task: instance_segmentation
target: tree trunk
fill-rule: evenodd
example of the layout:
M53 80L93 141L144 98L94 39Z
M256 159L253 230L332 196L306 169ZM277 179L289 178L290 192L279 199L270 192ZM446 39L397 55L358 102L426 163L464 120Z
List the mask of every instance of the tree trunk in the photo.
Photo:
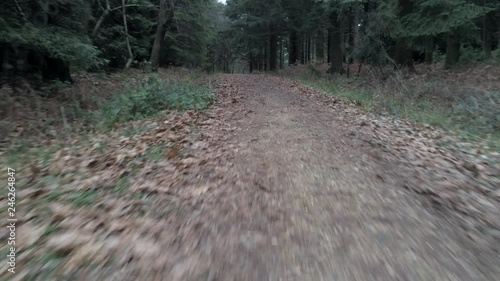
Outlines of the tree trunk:
M323 61L325 57L324 52L324 37L323 30L319 30L321 31L318 34L318 40L316 44L316 59L322 61Z
M170 19L173 15L173 6L170 6L169 0L160 0L160 9L158 19L158 23L154 41L151 53L150 61L151 63L151 69L153 72L157 72L159 67L160 61L160 53L163 41L166 31L165 25Z
M283 69L284 67L284 54L283 43L283 39L280 35L279 44L279 65L280 69Z
M305 51L306 53L305 46L305 34L300 40L300 60L301 64L305 64Z
M159 67L160 59L160 52L163 39L165 35L165 33L164 24L160 23L159 23L156 30L155 37L151 53L150 61L151 63L151 69L153 72L157 72Z
M307 63L310 63L312 59L311 45L312 39L311 41L311 36L309 35L307 35Z
M428 64L432 64L433 62L434 43L433 38L432 36L428 36L424 39L425 41L425 63Z
M448 69L452 67L458 63L459 62L460 54L460 41L456 31L451 31L448 33L447 40L447 46L445 62L445 68Z
M482 43L483 51L486 57L490 58L492 54L492 33L490 27L488 15L483 16L483 25L482 29L483 29L482 39Z
M348 59L347 64L348 62L348 72L349 70L349 64L353 63L353 58L352 53L353 55L353 48L355 39L353 38L355 37L354 26L355 17L354 14L352 7L349 9L349 13L348 34L348 38L349 38L347 51Z
M331 28L328 28L327 35L327 63L331 63L331 51L330 53L331 47Z
M250 53L249 55L248 63L249 65L249 73L252 73L253 71L253 57Z
M274 26L270 26L269 46L269 70L272 71L276 71L277 69L277 59L278 49L277 51L278 46L277 45L278 41L278 37L275 29Z
M96 23L91 34L91 37L94 38L97 34L101 26L105 19L110 13L123 7L123 6L128 7L134 7L149 6L147 5L135 4L131 4L119 6L112 8L111 8L109 0L106 0L106 7L105 9L99 18Z
M269 40L265 41L265 44L263 48L264 54L264 71L268 71L269 69Z
M290 33L289 49L289 65L292 65L296 63L298 59L298 36L297 31L293 29Z
M490 12L483 16L482 29L482 44L484 55L488 58L490 58L492 54L492 37L494 30L495 22L492 18L492 13ZM487 5L486 0L483 0L482 6L486 6Z
M126 44L129 56L129 58L125 66L125 69L128 69L133 61L134 57L131 47L129 38L127 22L126 16L125 1L126 0L122 0L122 10L124 27L126 39Z
M111 10L110 4L109 1L110 0L106 0L106 8L94 27L93 31L92 32L91 37L95 37L97 34L100 27L104 21L104 20Z
M330 73L338 73L343 74L344 72L343 64L342 41L342 31L337 11L333 11L330 17L331 19L331 25L329 29L330 47L329 51L330 55L331 62L330 67L328 71Z
M398 67L403 68L407 67L408 69L413 70L414 70L413 61L413 53L412 49L408 47L406 39L401 38L397 39L396 38L395 55L395 61Z
M359 45L360 37L360 25L359 27L360 21L360 10L359 6L356 6L354 11L353 20L353 26L354 24L353 33L354 31L353 38L353 44L352 49L353 51L357 49Z
M395 61L398 67L404 68L405 67L409 67L410 71L414 71L413 58L413 53L411 48L409 47L407 38L400 37L396 39L395 54ZM413 6L413 2L410 0L398 0L398 6L399 10L398 17L402 18L403 17L411 13Z
M491 33L487 31L485 34L485 38L483 42L483 51L486 57L489 58L492 56L492 35Z

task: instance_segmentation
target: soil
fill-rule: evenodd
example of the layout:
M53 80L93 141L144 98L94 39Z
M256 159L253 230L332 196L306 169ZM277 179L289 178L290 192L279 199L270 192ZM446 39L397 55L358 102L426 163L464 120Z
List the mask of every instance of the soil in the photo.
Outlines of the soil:
M437 130L384 116L369 115L351 103L333 98L289 80L265 75L226 75L217 80L217 103L206 113L190 113L164 120L155 130L133 137L119 140L115 155L128 154L123 150L132 145L136 154L140 154L139 141L149 147L159 139L178 140L154 166L144 165L141 173L133 177L129 193L141 193L143 197L134 200L106 193L95 199L96 206L89 209L73 209L62 203L50 203L51 221L59 227L52 236L33 235L25 238L63 257L56 266L28 259L30 249L20 259L20 276L29 276L34 280L48 280L43 271L58 271L53 280L216 280L439 280L496 280L500 273L499 200L497 168L436 145L437 140L447 139ZM123 174L127 156L89 157L75 165L69 156L60 155L61 167L54 170L76 166L94 170L100 182L75 182L75 188L105 188L104 179ZM25 227L33 233L46 224L38 217L40 212L25 215ZM197 135L193 139L181 140L180 133ZM43 192L33 190L29 197L43 196ZM488 157L499 156L493 151Z

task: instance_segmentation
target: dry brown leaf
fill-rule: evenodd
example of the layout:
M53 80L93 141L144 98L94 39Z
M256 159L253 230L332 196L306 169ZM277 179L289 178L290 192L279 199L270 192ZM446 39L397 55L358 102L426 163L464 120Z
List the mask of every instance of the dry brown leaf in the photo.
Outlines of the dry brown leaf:
M179 153L181 149L182 148L178 145L174 145L172 148L171 147L167 153L167 157L168 159L172 159L178 156Z
M41 225L36 225L29 222L22 224L19 228L18 237L19 241L22 241L22 243L19 243L18 250L20 250L28 248L40 239L40 238L44 233L48 225L49 224Z
M90 242L92 238L90 235L81 233L81 232L74 230L63 234L57 235L49 239L46 245L53 250L56 254L67 255L78 247Z

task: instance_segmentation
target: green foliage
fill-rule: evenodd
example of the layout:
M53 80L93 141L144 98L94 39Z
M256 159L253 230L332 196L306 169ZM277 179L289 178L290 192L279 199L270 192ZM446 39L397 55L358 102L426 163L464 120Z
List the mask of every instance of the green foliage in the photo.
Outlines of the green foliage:
M110 5L112 10L106 17L102 25L93 39L94 43L101 51L103 56L110 60L110 66L115 67L122 67L128 59L128 53L125 38L125 30L123 24L123 17L121 7L121 0L110 0ZM127 23L131 48L136 61L143 61L149 59L152 40L151 31L151 25L157 10L156 6L149 0L136 0L134 1L126 1L127 5L135 5L126 8L127 18ZM94 18L94 24L97 24L97 22L104 12L102 9L98 9Z
M211 10L212 6L212 2L208 0L193 0L191 1L181 2L174 11L174 16L173 20L175 28L166 34L167 41L170 47L169 53L173 55L175 64L190 67L205 66L207 55L207 47L213 36L213 27L210 23L210 18L214 16Z
M184 110L197 109L202 110L207 108L213 101L213 97L208 88L196 86L186 82L177 82L167 83L153 75L136 87L127 90L123 93L116 95L111 102L105 104L101 109L99 114L101 121L101 126L108 128L113 127L116 123L126 121L152 116L164 110Z
M460 129L473 134L484 133L500 136L500 110L498 106L500 103L500 91L481 91L474 89L470 89L465 93L458 96L456 105L453 108L450 117L455 124L457 124Z
M97 191L95 190L80 190L72 194L73 199L72 202L74 206L79 207L90 206L94 204L95 204L97 197Z
M494 65L499 65L500 63L500 56L498 56L498 50L497 50L493 53L491 57L486 56L482 49L475 48L470 45L466 45L461 49L460 62L460 63L464 64L475 63L484 63Z
M474 1L460 0L421 0L416 2L415 12L409 15L403 19L404 27L404 35L417 36L436 35L458 29L467 30L471 30L477 28L474 20L485 15L494 9L492 7L480 6L474 3ZM468 32L461 32L466 36Z
M356 88L351 87L356 78L352 79L340 79L330 80L311 76L297 77L306 84L321 89L330 94L344 98L353 102L368 111L385 112L400 117L444 128L457 130L469 136L484 137L498 141L500 137L500 97L500 92L454 85L438 81L414 82L406 80L396 73L384 82L380 80L373 81L362 87Z
M361 18L362 25L359 27L360 33L358 44L354 46L352 51L349 56L361 62L377 66L381 66L387 64L390 57L387 46L388 39L394 31L395 27L398 27L395 15L396 11L396 6L392 3L388 3L385 1L379 1L375 7L365 13L362 13Z
M42 3L37 1L31 1L34 7L40 6L40 11L35 10L26 2L20 8L26 17L31 14L31 18L23 19L20 14L8 13L0 31L0 41L9 42L17 46L25 46L45 52L52 58L60 59L76 68L87 69L98 67L106 64L107 60L99 57L101 52L93 45L88 37L82 32L80 22L76 18L79 14L63 15L59 13L54 16L50 16L48 11L44 12ZM61 1L60 5L68 5L76 11L81 10L77 3ZM58 8L57 3L53 5Z

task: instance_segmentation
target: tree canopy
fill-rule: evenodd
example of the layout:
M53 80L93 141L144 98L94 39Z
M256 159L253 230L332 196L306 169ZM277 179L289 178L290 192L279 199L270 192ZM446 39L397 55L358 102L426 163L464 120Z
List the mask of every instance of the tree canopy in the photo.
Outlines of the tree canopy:
M0 44L2 77L17 75L41 75L46 79L58 79L71 82L71 72L75 70L93 71L102 69L150 66L153 72L161 66L201 67L214 71L274 71L288 64L319 62L330 63L330 73L344 73L346 64L354 62L376 65L391 65L412 69L414 61L433 63L435 54L446 55L445 66L450 67L460 62L461 47L467 45L489 58L499 46L500 9L498 1L492 0L380 0L227 0L227 5L213 0L27 0L6 0L1 3L0 20Z

